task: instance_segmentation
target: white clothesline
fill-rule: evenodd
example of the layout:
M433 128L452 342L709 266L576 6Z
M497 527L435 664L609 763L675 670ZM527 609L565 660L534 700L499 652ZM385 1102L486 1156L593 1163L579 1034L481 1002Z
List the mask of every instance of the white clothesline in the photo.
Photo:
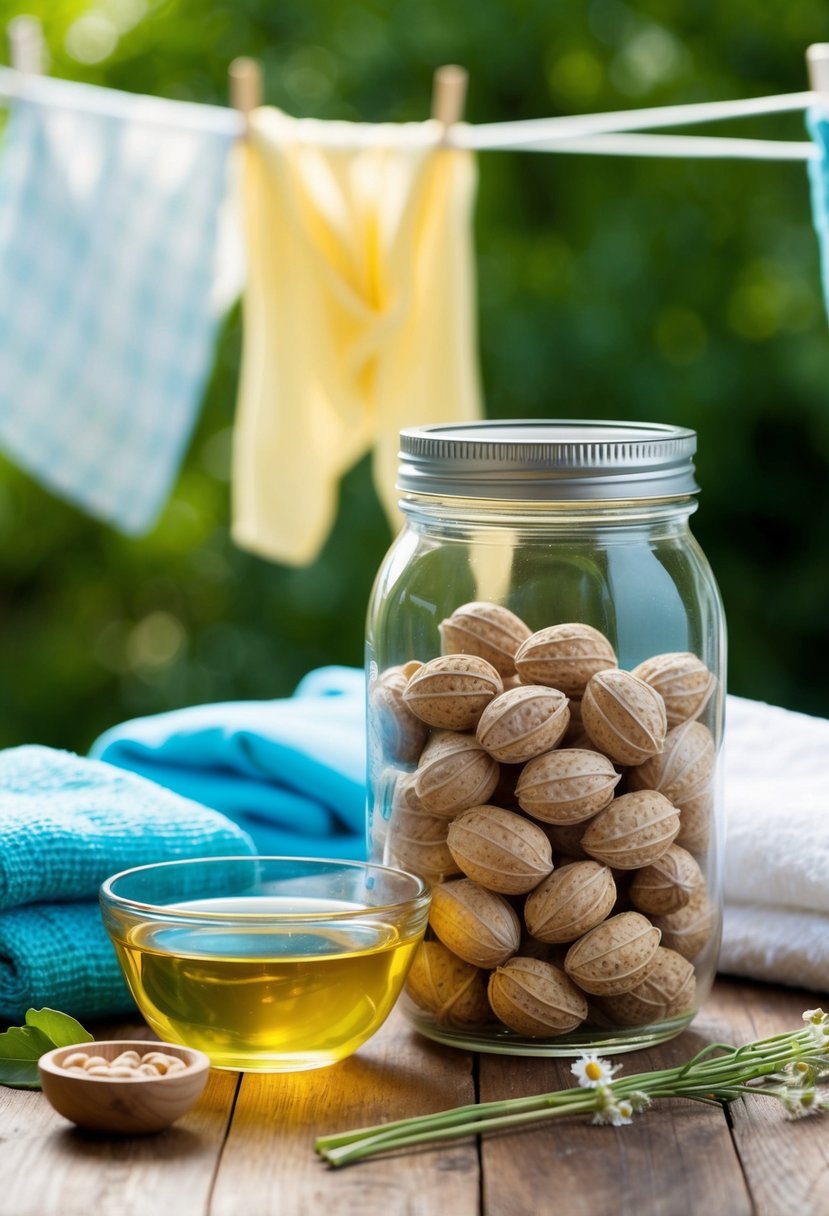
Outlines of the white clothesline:
M471 150L557 152L586 154L726 158L803 161L821 156L813 142L643 133L648 129L796 111L826 105L825 95L808 91L799 93L729 101L685 104L624 111L472 125L461 121L446 129L433 119L422 123L376 124L296 119L296 131L318 143L354 148L380 146L388 141L390 128L407 142L420 145L434 143ZM243 115L229 107L171 100L19 72L0 66L0 102L23 98L31 101L151 123L171 124L233 136L243 136L247 125Z

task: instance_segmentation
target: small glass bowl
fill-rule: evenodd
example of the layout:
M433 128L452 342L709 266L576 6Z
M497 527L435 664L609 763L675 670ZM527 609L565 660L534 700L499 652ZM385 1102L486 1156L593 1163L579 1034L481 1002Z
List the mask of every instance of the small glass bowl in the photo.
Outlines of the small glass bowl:
M103 918L131 992L148 1025L163 1039L202 1050L216 1068L285 1073L329 1065L350 1055L382 1025L398 996L426 926L431 893L426 883L412 874L380 865L324 859L269 857L236 857L163 863L125 871L105 881L100 896Z

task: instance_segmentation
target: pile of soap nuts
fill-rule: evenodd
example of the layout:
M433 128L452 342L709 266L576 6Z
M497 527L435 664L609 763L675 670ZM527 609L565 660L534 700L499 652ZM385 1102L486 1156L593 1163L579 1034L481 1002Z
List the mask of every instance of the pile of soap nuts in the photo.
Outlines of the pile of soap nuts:
M69 1073L91 1077L115 1079L129 1079L138 1077L157 1078L177 1073L185 1070L187 1064L181 1058L158 1051L151 1051L141 1054L131 1048L122 1052L112 1060L108 1060L102 1056L80 1051L73 1052L62 1060L61 1067Z
M413 964L406 991L417 1007L444 1028L506 1028L524 1037L557 1037L589 1021L605 1026L643 1026L693 1011L696 982L694 962L714 935L716 922L703 871L710 841L716 744L709 728L699 721L717 682L701 659L686 651L655 655L624 672L607 637L586 623L563 623L534 632L502 605L476 601L462 606L440 625L442 655L424 663L414 660L382 672L370 687L370 752L377 783L375 805L389 809L373 817L374 850L386 863L418 872L433 885L430 931Z

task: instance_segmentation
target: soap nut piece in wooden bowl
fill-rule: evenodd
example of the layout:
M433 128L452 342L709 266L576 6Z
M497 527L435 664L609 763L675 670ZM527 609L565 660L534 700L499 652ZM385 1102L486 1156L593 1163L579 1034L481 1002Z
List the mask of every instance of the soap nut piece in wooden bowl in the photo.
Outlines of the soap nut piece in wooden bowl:
M455 879L441 884L433 889L429 921L432 930L450 951L474 966L491 969L504 962L517 951L520 942L521 928L518 916L506 899L468 879Z
M608 867L593 860L569 864L556 869L527 896L524 908L524 919L528 933L536 940L547 943L573 942L609 916L616 900L617 892L612 873Z
M475 655L489 662L502 677L515 677L515 653L523 641L530 636L531 631L523 621L508 609L495 603L474 601L461 606L439 625L439 629L443 654L464 654Z
M468 877L489 890L504 894L522 894L532 890L553 868L551 844L542 830L521 815L492 805L482 805L465 811L451 821L448 828L447 845L457 865Z
M627 993L601 998L600 1003L603 1013L616 1023L623 1026L639 1026L661 1021L690 1011L694 1008L696 984L695 972L692 964L680 954L660 945L655 954L652 967L644 979L633 989Z
M450 817L469 807L486 803L496 787L499 777L499 765L481 746L473 735L446 731L437 733L430 738L423 751L415 775L414 792L424 809L434 814Z
M206 1085L210 1064L208 1057L200 1051L173 1044L154 1041L117 1040L71 1045L55 1048L41 1057L38 1064L42 1089L47 1099L56 1111L83 1129L118 1134L143 1134L158 1131L172 1123L193 1106ZM121 1075L126 1069L82 1069L65 1066L66 1059L92 1051L108 1064L128 1052L159 1053L183 1060L185 1068L150 1073L134 1067L131 1076Z
M704 886L704 878L698 863L690 853L677 844L672 844L656 861L636 872L628 890L630 901L637 910L649 915L663 915L677 911L689 902L696 890Z
M532 1037L546 1037L564 1034L576 1029L586 1018L588 1010L587 1000L562 969L536 958L515 956L496 969L490 977L488 987L489 1002L497 1018L516 1033Z
M610 996L630 991L642 981L652 967L656 950L660 943L661 932L647 918L636 912L623 912L609 918L587 933L570 947L565 958L565 970L576 985L584 991L593 995Z
M564 825L582 822L591 818L610 803L621 776L606 756L593 750L561 748L530 759L521 771L515 790L519 805L529 815L546 823Z
M543 686L524 685L509 690L494 698L485 708L478 723L476 733L479 742L499 763L520 764L556 747L567 729L570 717L567 698L561 691Z
M515 657L515 665L522 683L547 685L560 690L569 698L580 699L591 676L600 671L617 666L617 658L609 641L599 630L582 623L566 623L546 627L534 633L520 645Z
M665 703L668 727L672 728L688 720L697 718L707 704L716 686L716 678L696 655L688 652L670 652L650 657L632 669L632 674L648 683L659 692Z
M475 729L484 709L494 697L503 691L502 680L495 668L483 658L467 655L451 655L437 657L422 665L409 680L402 694L404 702L411 712L433 728L460 731Z
M617 797L589 823L581 838L581 847L592 857L616 869L633 870L653 864L672 844L679 831L680 819L678 811L662 794L652 790L641 790Z
M411 1000L421 1009L431 1014L439 1025L452 1028L463 1028L484 1024L491 1019L491 1011L487 996L487 973L453 954L441 941L423 941L416 954L406 981L406 991Z
M659 693L648 684L624 670L615 669L597 672L589 681L581 701L581 711L584 728L597 749L620 765L638 765L663 750L667 728L665 705Z

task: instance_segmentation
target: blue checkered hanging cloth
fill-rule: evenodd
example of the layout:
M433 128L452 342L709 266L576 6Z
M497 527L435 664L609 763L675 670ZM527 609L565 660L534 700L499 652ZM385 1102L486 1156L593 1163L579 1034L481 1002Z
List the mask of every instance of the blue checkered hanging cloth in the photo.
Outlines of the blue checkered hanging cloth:
M52 491L130 535L149 530L168 497L193 428L211 363L220 310L213 294L220 208L225 196L234 124L232 112L211 108L232 121L210 125L192 120L194 106L56 81L42 81L38 95L18 101L13 108L0 153L0 450Z
M826 310L829 315L829 111L812 108L807 113L807 127L816 147L820 153L819 157L809 160L808 167L811 189L811 203L813 223L819 242L821 265L821 272Z

